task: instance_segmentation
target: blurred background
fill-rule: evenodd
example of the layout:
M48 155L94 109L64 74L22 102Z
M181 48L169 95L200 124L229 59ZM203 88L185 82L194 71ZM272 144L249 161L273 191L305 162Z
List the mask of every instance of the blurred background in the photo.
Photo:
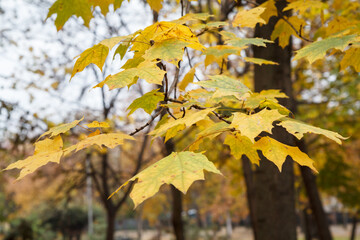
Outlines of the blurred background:
M96 7L89 28L85 27L81 19L72 17L61 31L57 32L54 23L54 16L45 21L49 8L54 2L50 0L0 0L0 169L4 168L16 160L23 159L32 154L34 141L49 128L61 123L70 122L83 116L89 121L107 121L112 128L129 133L149 120L149 115L139 109L129 117L127 109L131 101L153 88L145 82L132 87L111 91L92 87L122 66L132 54L128 52L124 57L115 53L114 59L107 59L103 73L92 65L69 82L75 56L102 40L114 36L127 35L145 27L157 20L171 20L181 17L181 9L176 1L167 0L159 14L153 12L145 1L138 0L124 1L120 9L112 10L104 17ZM50 163L20 181L15 181L19 171L0 172L0 239L34 239L38 240L61 239L119 239L175 239L172 226L174 206L171 188L167 185L156 195L135 209L130 197L128 189L109 200L105 198L139 170L164 156L166 150L160 140L151 141L146 130L137 136L137 143L127 143L112 150L93 148L75 154L63 160L60 165ZM319 172L314 186L318 192L334 239L360 239L360 229L356 227L360 204L360 137L359 133L360 103L360 75L351 68L340 72L339 57L335 54L310 66L306 61L291 62L294 94L298 104L297 117L317 126L339 132L344 136L352 136L340 146L321 137L309 136L306 140L309 155L314 159ZM191 187L188 193L181 198L184 239L254 239L248 205L243 162L233 159L228 146L215 139L205 141L204 148L209 149L206 154L220 169L226 178L206 173L206 181L197 181ZM317 225L300 168L295 166L295 201L298 239L320 239ZM246 5L245 1L234 6L231 1L224 1L220 6L216 0L189 2L190 11L201 11L213 13L221 21L233 18L237 6ZM182 149L189 144L195 135L195 131L189 131L176 138L176 148ZM83 128L76 129L64 136L64 143L69 145L83 136ZM238 75L251 83L253 66L239 64ZM303 43L298 39L293 39L294 51ZM243 30L241 36L252 36L253 32ZM179 73L183 77L189 69L185 67ZM315 36L315 30L308 28L309 36ZM227 5L229 10L225 16L220 15ZM252 51L246 51L245 55L252 56ZM202 57L194 55L192 61Z

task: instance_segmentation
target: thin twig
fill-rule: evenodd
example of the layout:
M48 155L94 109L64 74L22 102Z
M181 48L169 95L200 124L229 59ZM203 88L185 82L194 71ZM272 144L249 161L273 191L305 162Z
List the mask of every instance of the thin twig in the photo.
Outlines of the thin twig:
M177 118L173 115L169 109L170 108L166 108L166 110L171 117L175 120L177 120Z
M229 124L233 123L232 122L227 120L222 116L216 112L214 111L211 112L220 120L225 122ZM202 107L197 105L193 105L188 109L194 108L200 110L208 109L206 107Z
M148 126L154 121L156 117L160 115L165 109L165 108L160 109L162 110L156 111L156 114L151 117L151 118L146 124L139 128L135 129L136 130L128 135L132 136L139 132Z

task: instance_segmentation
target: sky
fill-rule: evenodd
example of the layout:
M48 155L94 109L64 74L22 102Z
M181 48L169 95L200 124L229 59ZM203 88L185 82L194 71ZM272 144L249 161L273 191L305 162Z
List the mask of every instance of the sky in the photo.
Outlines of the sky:
M73 17L67 22L62 30L57 32L54 23L55 15L45 21L52 0L1 0L0 6L0 100L17 105L9 120L3 109L0 114L0 137L7 137L10 133L18 132L21 127L20 118L25 116L29 121L42 126L32 134L39 134L48 127L38 122L35 117L57 123L67 122L79 118L87 112L96 115L102 110L101 89L91 89L97 84L93 67L87 67L85 71L78 74L69 82L71 70L75 62L75 57L88 48L106 38L119 35L127 35L152 23L152 13L150 7L138 0L124 1L121 8L116 11L110 11L105 18L99 14L99 9L95 10L96 18L91 20L89 29L82 25L83 20ZM98 68L94 70L103 78L109 74L117 72L126 59L121 62L118 56L113 62L110 56L106 63L106 71L102 74ZM119 107L123 114L128 105L129 96L125 88L119 95L119 102L126 103ZM116 31L110 34L105 24L106 20ZM112 97L116 92L105 90L106 98ZM171 13L166 15L171 18L176 18L179 13ZM121 26L120 21L126 23L126 28Z

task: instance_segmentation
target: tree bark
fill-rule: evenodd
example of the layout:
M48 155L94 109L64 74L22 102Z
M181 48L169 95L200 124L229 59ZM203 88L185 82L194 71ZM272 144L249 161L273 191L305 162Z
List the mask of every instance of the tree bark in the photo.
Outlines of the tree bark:
M247 198L249 211L250 213L250 219L251 225L254 231L253 230L254 239L258 239L257 236L257 231L254 230L257 229L256 224L256 220L255 222L256 217L254 201L254 190L253 179L250 160L246 157L242 155L242 165L244 177L245 181Z
M322 204L317 187L316 181L316 177L311 171L309 168L301 166L301 173L302 177L306 190L308 196L311 209L315 219L316 223L317 230L319 237L320 240L331 240L332 238L331 233L329 229L329 225L327 217L322 205ZM301 147L299 149L303 150Z
M280 173L274 164L261 155L260 166L253 172L254 192L254 206L255 216L253 228L256 233L256 240L265 240L269 239L286 240L296 240L296 221L294 184L293 161L288 158L283 165ZM261 58L277 62L280 65L275 65L255 66L254 79L255 91L259 92L266 89L279 89L291 97L281 103L291 110L294 109L291 76L291 67L290 63L291 53L291 41L289 46L283 49L277 43L268 45L267 48L253 47L254 57ZM276 23L280 19L277 17L272 17L267 25L260 26L258 25L255 30L255 37L269 39ZM282 129L277 127L273 129L273 137L281 142L294 146L294 140ZM275 3L280 12L286 5L286 1L282 0ZM265 2L257 0L258 3Z
M107 221L106 236L106 240L114 240L115 231L115 227L116 211L111 211L111 209L107 209L106 213L107 215Z
M351 233L350 240L355 240L356 234L357 218L357 214L354 214L352 222L352 229Z

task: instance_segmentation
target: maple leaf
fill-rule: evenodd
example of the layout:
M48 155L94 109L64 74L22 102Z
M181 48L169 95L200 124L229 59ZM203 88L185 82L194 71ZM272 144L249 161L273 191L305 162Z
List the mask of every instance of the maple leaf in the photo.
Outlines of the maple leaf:
M259 58L245 57L244 56L244 60L247 62L249 62L260 65L264 64L271 65L280 65L276 62L272 61Z
M270 133L273 127L272 123L277 120L285 116L280 114L277 110L270 110L264 109L259 112L251 115L249 115L242 113L234 113L234 118L230 127L233 127L241 132L241 135L248 137L254 143L254 138L258 136L263 131Z
M92 128L108 128L110 127L108 123L106 122L102 122L94 121L88 124L86 124L87 127Z
M327 130L312 126L298 120L293 119L289 118L283 118L280 123L276 124L283 127L289 132L299 139L303 137L305 133L311 133L320 134L325 136L339 144L341 144L341 140L345 140L348 139L335 132Z
M194 151L198 149L200 144L202 143L205 138L213 139L214 138L222 133L230 130L229 124L225 122L219 122L215 123L211 121L207 121L205 122L210 122L210 124L208 123L204 124L206 125L204 130L200 131L196 136L196 138L194 142L190 145L189 150ZM198 127L201 126L204 121L199 121L197 124Z
M206 55L205 62L205 67L206 67L214 62L215 62L220 66L222 65L223 59L225 59L230 55L240 55L241 50L245 48L238 48L240 47L222 45L218 45L216 46L212 46L207 48L203 54Z
M328 4L324 3L320 1L309 0L303 1L305 0L297 0L299 1L294 1L289 3L283 10L284 11L293 10L293 13L298 13L299 15L303 15L306 11L307 10L311 8L312 10L315 9L319 9L323 10L324 9L328 9Z
M178 125L183 124L188 127L199 121L205 119L208 114L214 110L216 109L214 108L209 108L204 110L196 111L192 111L188 110L185 117L176 120L170 121L160 126L149 133L149 134L154 136L155 137L161 136L166 133L168 129L172 128Z
M255 148L262 151L263 155L270 161L274 163L278 168L281 173L283 163L285 162L287 156L290 156L294 161L303 166L307 166L317 173L318 172L313 165L314 161L305 153L304 153L297 147L293 147L282 143L272 138L268 137L263 137L254 144Z
M22 179L22 178L31 173L32 173L40 167L47 164L48 162L52 162L59 163L60 160L63 154L62 147L63 149L63 143L62 139L60 135L59 135L52 139L47 138L41 141L35 142L35 150L33 155L23 160L20 160L16 162L11 164L3 170L8 170L16 168L21 169L20 174L17 179L18 180Z
M285 107L281 105L276 101L269 100L265 100L260 103L259 108L261 109L265 108L274 109L278 110L280 114L284 115L288 115L291 114L291 111Z
M189 13L183 16L178 19L171 21L178 24L184 24L190 21L198 20L202 21L206 21L209 17L214 16L208 13Z
M240 38L234 37L236 38L231 38L225 41L226 44L230 44L230 45L238 47L243 47L247 45L253 45L257 46L266 47L266 43L273 43L273 41L265 39L259 38Z
M77 17L81 17L84 21L84 25L88 27L89 27L89 23L91 18L93 17L91 9L91 6L88 0L58 0L54 2L54 3L50 8L47 16L47 20L52 14L57 14L57 16L55 20L55 24L57 28L58 31L62 29L62 28L66 22L72 15L76 15Z
M59 125L54 127L50 129L46 132L42 134L39 138L39 139L42 138L42 137L50 134L49 138L50 137L51 138L58 135L62 133L64 133L68 131L72 128L73 128L79 124L84 118L83 116L80 120L74 120L73 122Z
M265 8L265 10L260 16L267 24L272 16L276 16L278 15L278 11L276 6L275 4L275 0L267 0L259 6Z
M260 106L261 103L266 100L269 100L274 102L277 103L276 97L277 98L288 98L288 96L284 93L280 92L280 90L276 90L274 89L272 90L263 90L259 93L253 93L248 97L246 98L245 105L246 108L254 109Z
M99 6L101 10L101 12L105 17L109 10L109 5L113 4L114 6L114 10L115 10L121 6L123 0L89 0L90 3L94 6Z
M117 88L121 88L133 84L135 78L139 77L147 81L148 83L161 84L164 76L166 72L157 67L155 62L142 62L135 68L130 68L118 73L114 75L110 75L102 82L98 84L94 87L101 87L105 84L109 86L110 90Z
M346 51L344 56L340 63L342 71L343 70L344 70L349 66L353 66L355 70L355 71L360 72L360 47L352 47Z
M74 68L72 72L70 80L71 79L72 79L76 73L83 71L85 67L92 63L98 66L101 71L109 52L109 48L102 44L98 44L86 50L82 53L81 52L80 56L75 63Z
M153 46L146 50L145 54L143 57L146 59L150 60L159 59L157 58L170 62L176 62L173 64L177 65L177 62L181 60L184 53L184 47L190 44L188 43L175 38L171 38L173 39L167 39L163 41L159 42L156 42Z
M281 19L277 22L271 35L271 40L274 40L273 41L278 38L279 44L282 48L284 48L289 44L291 35L293 35L297 36L296 32L294 30L291 26L292 26L299 32L301 32L301 28L306 25L306 22L302 19L301 19L296 16L292 16L288 18L287 19L288 22L284 21L286 20Z
M110 198L131 181L137 181L134 186L130 194L130 196L134 203L135 208L144 201L157 193L163 184L171 184L185 194L193 182L197 180L204 180L204 170L222 175L220 171L215 167L213 163L208 160L206 156L200 153L196 153L187 151L178 153L174 152L145 169L127 181L109 196Z
M185 91L185 89L188 85L189 83L193 82L193 81L195 74L195 70L196 72L195 66L191 68L186 74L183 79L178 86L178 87L181 91Z
M256 7L249 10L241 9L236 15L232 23L234 27L235 26L239 26L244 27L255 28L255 27L257 23L261 23L265 24L266 23L265 20L260 17L260 16L266 9L262 7Z
M224 75L215 75L213 76L209 76L211 80L208 80L194 83L194 84L209 88L215 88L216 90L214 94L213 93L213 98L228 96L232 95L239 99L243 99L244 95L251 92L249 88L244 85L241 81L228 77Z
M131 109L129 110L131 111L127 114L130 115L136 110L139 108L145 109L143 110L149 114L151 114L157 107L158 103L164 99L164 93L160 92L158 92L158 89L155 89L145 94L139 98L135 99L130 105L127 110Z
M76 151L78 151L82 149L87 148L92 145L98 145L100 148L103 145L109 148L113 148L124 143L124 140L135 140L133 137L126 134L120 133L109 133L107 134L101 134L93 136L88 137L82 140L78 143L76 145Z
M297 60L303 58L307 59L310 63L311 64L315 61L324 57L325 56L327 51L334 48L335 49L342 51L351 43L358 41L359 41L359 37L356 33L352 35L342 36L337 36L331 37L315 42L312 43L297 51L295 56L292 60Z
M237 159L241 159L242 155L246 155L250 161L254 164L259 165L259 163L260 159L256 150L253 143L246 137L239 134L228 134L225 139L224 144L229 145L231 152L231 154Z
M162 0L147 0L148 3L151 8L152 9L156 11L157 12L159 12L162 8Z

